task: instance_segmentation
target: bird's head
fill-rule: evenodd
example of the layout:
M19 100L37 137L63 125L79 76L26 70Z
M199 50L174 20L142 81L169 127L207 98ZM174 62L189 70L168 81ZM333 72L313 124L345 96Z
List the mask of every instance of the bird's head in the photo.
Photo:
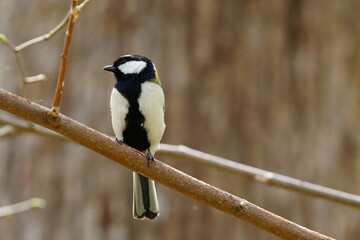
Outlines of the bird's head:
M112 65L104 66L102 70L113 72L117 81L118 82L126 84L134 84L135 82L140 84L146 81L153 81L161 85L154 63L149 59L143 56L137 55L124 55L116 60Z

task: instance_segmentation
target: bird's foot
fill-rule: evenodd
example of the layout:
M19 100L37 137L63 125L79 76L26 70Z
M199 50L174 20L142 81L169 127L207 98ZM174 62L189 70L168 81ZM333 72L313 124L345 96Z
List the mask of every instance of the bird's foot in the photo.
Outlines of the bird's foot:
M150 152L148 152L146 156L147 156L148 166L149 167L151 166L149 165L153 162L155 162L155 160L154 155Z
M115 140L119 143L124 143L123 140L117 137L115 137Z

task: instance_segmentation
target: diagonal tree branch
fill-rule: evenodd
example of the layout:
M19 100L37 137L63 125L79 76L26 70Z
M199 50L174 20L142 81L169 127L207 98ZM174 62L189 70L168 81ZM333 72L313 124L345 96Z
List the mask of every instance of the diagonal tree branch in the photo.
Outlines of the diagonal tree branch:
M160 144L160 149L156 152L157 156L165 157L169 156L176 157L183 160L189 160L197 162L204 165L246 177L259 183L281 188L292 191L320 198L356 208L360 209L360 196L315 184L265 170L257 168L220 157L192 149L183 145ZM46 137L50 137L64 141L69 141L69 139L57 133L29 122L6 115L0 113L0 125L4 125L0 129L0 138L9 137L23 133L34 133Z
M25 119L57 132L86 147L114 161L119 163L133 171L137 172L200 202L243 220L277 236L284 239L333 239L296 224L263 209L245 200L207 184L175 169L159 161L147 168L147 162L144 154L123 144L119 144L113 139L72 119L60 114L57 118L53 118L51 110L28 100L20 97L0 88L0 108Z

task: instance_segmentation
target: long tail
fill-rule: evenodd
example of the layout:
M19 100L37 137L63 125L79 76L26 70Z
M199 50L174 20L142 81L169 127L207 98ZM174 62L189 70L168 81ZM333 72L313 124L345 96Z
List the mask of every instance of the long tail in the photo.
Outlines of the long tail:
M133 218L141 220L146 218L150 220L156 218L159 214L159 209L156 191L155 187L155 183L154 181L143 176L137 173L133 172Z

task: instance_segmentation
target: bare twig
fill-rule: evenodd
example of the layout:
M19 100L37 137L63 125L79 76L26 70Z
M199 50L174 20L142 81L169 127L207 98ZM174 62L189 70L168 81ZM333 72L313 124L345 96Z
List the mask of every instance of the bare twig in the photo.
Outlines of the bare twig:
M3 138L13 136L17 133L16 132L15 128L11 125L5 125L0 128L0 138Z
M46 80L47 79L45 75L41 74L34 76L27 77L26 74L21 54L21 51L26 48L35 44L49 39L59 31L61 30L68 20L70 13L67 13L67 14L63 20L53 29L48 32L48 33L20 44L19 46L15 46L12 42L8 40L4 34L0 34L0 42L6 45L14 52L20 76L22 83L20 91L20 95L23 96L24 94L24 86L29 83L32 83Z
M6 35L5 35L2 33L0 33L0 43L7 45L11 50L15 52L15 50L16 46L10 41L7 39Z
M86 147L130 169L154 180L160 183L207 205L250 223L281 238L290 240L297 239L333 239L296 224L263 209L245 200L205 183L175 169L159 161L147 168L147 164L146 156L140 152L127 146L124 144L120 144L115 140L103 134L61 114L56 118L52 118L52 110L15 95L5 90L0 89L0 108L25 119L57 132Z
M44 208L46 203L45 204L45 200L38 198L33 198L29 200L28 200L18 203L2 207L0 207L0 218L3 217L8 217L18 213L34 209Z
M71 15L73 16L75 21L83 7L85 7L92 0L86 0L74 8L71 8L69 12L66 15L61 22L60 22L52 29L47 33L35 38L29 40L16 46L9 40L7 38L4 34L0 33L0 43L2 43L9 47L13 51L15 55L17 65L22 83L23 83L20 90L20 95L24 96L23 95L24 89L24 85L36 82L43 81L47 79L44 74L40 74L33 76L27 77L26 74L21 54L22 50L33 45L50 39L64 27L68 21ZM77 2L76 0L72 2Z
M0 38L2 43L8 46L14 53L16 58L16 62L19 70L20 77L23 83L23 84L20 91L22 96L23 94L23 86L28 83L30 83L47 80L46 79L43 74L36 75L38 76L26 77L26 75L25 70L21 54L21 51L28 47L43 41L45 41L49 39L63 28L69 19L70 13L69 11L66 16L64 18L56 27L52 29L47 33L33 39L27 41L17 46L15 46L12 42L8 40L4 34L0 34L1 36Z
M84 1L80 4L77 5L76 8L79 13L82 9L84 7L92 1L93 0L86 0Z
M74 27L76 15L74 13L74 9L77 5L77 1L75 0L71 0L71 8L70 12L71 12L65 37L64 45L61 57L59 72L58 76L57 85L55 92L52 108L52 115L54 118L58 117L60 104L63 92L64 82L67 64L68 53L69 51L72 34Z
M68 22L70 16L73 12L72 8L70 10L62 20L52 29L47 33L35 38L29 40L17 46L15 46L12 42L8 40L4 34L0 34L0 42L6 44L11 50L15 52L19 52L25 49L26 48L38 43L49 40L51 38L63 28ZM92 1L90 0L85 0L80 4L76 7L76 11L79 12L89 3Z
M190 159L209 166L224 170L244 176L261 183L286 189L306 194L332 201L348 205L353 207L360 208L360 196L336 190L293 178L260 169L246 165L223 158L195 150L181 145L177 146L165 144L161 144L160 150L156 154L162 156L167 155L176 156Z
M68 141L68 139L61 135L57 133L46 128L42 127L38 125L35 125L31 122L30 122L3 114L0 114L0 125L8 126L12 126L12 130L11 134L0 136L1 137L7 137L16 135L24 133L33 133L38 134L45 137L51 137L59 140Z
M26 82L27 83L32 83L36 82L43 81L47 80L47 77L43 74L39 74L37 75L28 77L27 76L25 80Z
M66 32L63 50L61 57L60 68L57 82L57 86L55 92L54 98L52 106L52 117L57 118L59 114L60 105L63 92L65 75L66 72L68 55L69 50L73 31L75 22L77 19L80 13L81 9L91 1L92 0L87 0L82 3L78 6L77 5L78 1L76 0L71 0L71 4L70 15L68 23L67 31Z
M14 50L15 52L19 52L28 47L41 42L44 41L48 40L61 30L66 24L68 22L70 14L70 10L66 15L61 22L47 33L33 39L27 41L15 47Z
M18 68L20 76L20 78L22 82L20 90L20 95L23 96L24 96L24 87L27 83L26 78L26 74L23 61L21 52L15 52L16 63L17 63Z

